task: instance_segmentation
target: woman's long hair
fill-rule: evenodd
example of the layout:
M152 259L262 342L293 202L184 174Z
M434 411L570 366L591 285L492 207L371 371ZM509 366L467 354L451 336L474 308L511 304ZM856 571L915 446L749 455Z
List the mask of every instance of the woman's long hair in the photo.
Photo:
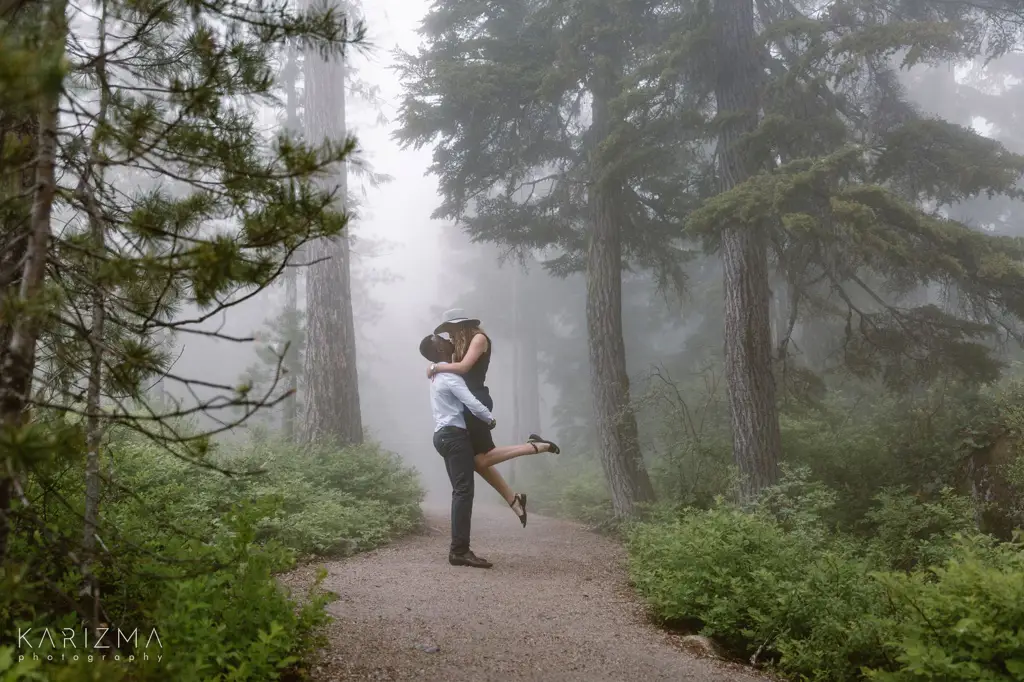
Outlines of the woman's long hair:
M465 356L473 337L478 334L486 334L479 326L460 325L453 330L450 334L455 349L453 358L454 362L460 362Z

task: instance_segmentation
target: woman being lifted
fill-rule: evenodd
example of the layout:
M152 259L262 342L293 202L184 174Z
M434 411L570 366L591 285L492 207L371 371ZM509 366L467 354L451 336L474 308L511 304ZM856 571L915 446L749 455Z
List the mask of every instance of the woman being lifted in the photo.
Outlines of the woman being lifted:
M435 330L435 334L448 333L455 348L452 364L431 364L427 373L429 379L439 372L451 372L462 376L471 392L487 409L493 411L494 407L493 400L485 383L492 352L492 341L480 327L480 320L467 317L462 309L452 309L445 313L443 321ZM477 471L503 498L517 515L523 527L527 525L526 494L513 492L499 472L490 466L481 468L478 462ZM496 448L489 426L466 409L464 416L476 455L485 455ZM529 434L528 443L548 443L548 451L555 455L560 452L557 445L534 434Z

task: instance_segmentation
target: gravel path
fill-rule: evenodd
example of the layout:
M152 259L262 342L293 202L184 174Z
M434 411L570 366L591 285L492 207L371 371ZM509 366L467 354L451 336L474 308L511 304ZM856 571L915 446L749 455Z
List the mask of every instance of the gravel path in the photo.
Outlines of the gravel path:
M498 680L534 680L747 682L762 679L738 667L697 658L680 648L680 639L649 624L626 583L623 550L615 543L576 524L531 514L527 529L522 529L511 511L477 503L473 521L473 550L496 564L491 570L453 567L447 563L448 509L426 506L427 531L380 550L326 565L329 574L324 587L340 595L327 609L336 620L328 627L330 644L313 672L315 680L419 680L423 682ZM294 573L285 581L296 586L308 582L317 564Z

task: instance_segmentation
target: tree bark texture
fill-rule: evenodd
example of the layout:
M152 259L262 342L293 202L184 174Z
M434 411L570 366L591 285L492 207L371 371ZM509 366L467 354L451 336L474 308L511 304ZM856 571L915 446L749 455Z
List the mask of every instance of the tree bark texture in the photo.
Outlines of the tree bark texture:
M86 559L91 561L94 553L99 527L99 508L101 492L100 451L103 434L101 403L106 312L105 307L105 292L98 281L93 284L90 341L90 361L87 391L85 502L83 518L83 548ZM98 623L100 614L100 587L91 562L88 575L84 576L92 601L94 623ZM102 259L105 248L105 227L97 215L92 215L89 220L97 260Z
M38 135L33 198L25 245L24 262L18 293L19 302L29 302L36 298L43 286L51 234L50 221L56 189L55 168L58 116L58 92L54 91L42 102L38 118ZM38 311L31 310L10 321L6 349L0 367L0 426L6 430L17 430L24 426L34 370L36 345L39 331ZM9 512L16 468L12 459L0 460L0 550L0 563L5 558L9 531ZM58 36L64 36L64 3L58 3L52 10Z
M535 334L525 333L521 339L521 360L520 364L521 378L519 384L521 395L520 420L523 433L540 433L541 429L540 408L540 370L539 365L537 339Z
M286 350L283 367L286 372L284 389L290 394L283 400L283 434L286 442L294 442L298 429L297 390L301 369L298 365L298 276L294 261L286 268L284 275L285 285L285 307L288 326L287 339L288 346ZM294 45L289 44L283 78L286 91L286 128L289 134L296 135L301 134L301 121L299 115L297 79L298 80L298 56ZM295 252L291 260L301 262L301 255Z
M591 183L588 189L588 210L591 224L587 258L586 312L592 395L601 447L602 464L611 494L614 512L617 517L633 516L638 503L653 501L654 492L640 452L637 422L630 399L622 321L622 246L618 189L615 178L607 177L597 158L597 147L611 132L609 103L614 95L617 75L613 69L605 67L594 77L591 133Z
M90 351L90 360L86 406L87 413L86 442L87 446L85 480L84 536L83 546L88 556L94 547L98 530L100 485L100 468L99 463L102 435L101 412L101 398L104 340L106 312L105 307L104 290L98 285L94 285L91 316ZM97 258L101 258L105 246L103 224L93 218L91 227L94 249L97 249Z
M541 433L539 395L540 386L537 336L532 329L536 322L532 316L528 278L528 272L517 267L513 271L512 290L513 294L514 366L514 420L513 439L525 438L529 433Z
M767 242L764 233L755 229L725 226L722 232L722 257L724 276L725 371L732 426L734 459L741 475L740 496L744 501L753 499L766 487L777 482L781 441L772 364L772 344L770 318L770 296ZM723 118L718 147L721 191L728 191L758 172L759 163L742 138L757 128L760 75L754 29L753 0L717 0L715 7L717 58L716 96L718 115Z
M15 300L19 296L30 232L31 204L25 197L30 197L35 179L33 159L37 145L38 118L8 114L4 111L0 116L0 175L3 183L2 200L6 208L7 218L0 228L0 368L6 367L9 348L13 331L13 320L6 314L7 300ZM4 556L9 529L8 516L12 501L12 482L6 474L6 467L0 467L0 560Z
M102 150L98 138L94 136L91 141L89 157L80 184L88 215L92 249L94 254L91 300L90 358L86 402L86 444L85 499L83 537L83 547L86 558L91 559L99 529L99 506L101 491L100 466L100 451L103 433L101 404L106 317L106 294L101 275L106 255L105 226L101 212L90 184L94 172L102 186L103 166L96 163ZM105 69L107 5L105 0L101 4L99 47L100 57L97 66L101 90L97 124L105 124L110 92ZM91 572L86 578L93 597L95 621L99 615L99 584Z
M622 327L621 262L621 237L616 218L616 204L613 193L597 190L590 199L591 235L587 259L587 287L586 310L590 364L591 386L601 447L602 465L609 487L616 516L627 517L634 514L637 504L652 501L654 492L641 455L636 417L631 404Z
M285 272L286 305L288 329L287 346L283 363L283 368L287 373L284 379L285 384L284 389L290 393L283 401L283 435L287 442L294 442L297 429L298 420L296 394L298 387L297 380L301 369L298 365L297 330L298 315L297 274L294 267L288 267Z
M307 245L305 251L307 262L315 263L308 268L306 286L306 349L304 367L306 393L304 397L303 440L332 439L341 445L362 443L363 435L359 398L355 329L352 304L349 243L344 235L332 240L320 239ZM307 141L316 143L328 138L340 141L346 137L345 96L345 64L340 60L328 62L311 50L305 54L305 110L304 121ZM337 200L343 204L347 194L347 172L341 165L330 180L331 189L337 189Z
M522 405L521 392L522 369L521 365L523 356L522 349L524 330L522 326L524 319L522 308L522 281L521 270L517 267L513 267L511 271L512 281L512 305L513 321L512 330L514 341L512 345L513 357L512 369L513 381L513 403L512 440L517 442L525 436L523 429L521 409ZM508 464L508 471L507 480L510 485L514 485L516 476L516 460L510 460Z

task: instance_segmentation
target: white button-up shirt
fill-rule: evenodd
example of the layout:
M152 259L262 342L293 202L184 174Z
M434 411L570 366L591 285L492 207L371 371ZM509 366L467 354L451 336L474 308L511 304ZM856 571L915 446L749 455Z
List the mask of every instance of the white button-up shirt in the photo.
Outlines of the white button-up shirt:
M452 426L465 429L466 425L463 413L463 406L467 407L473 414L485 422L490 422L493 418L491 414L483 404L473 396L462 377L453 373L444 373L438 372L430 382L431 403L436 432L447 426Z

